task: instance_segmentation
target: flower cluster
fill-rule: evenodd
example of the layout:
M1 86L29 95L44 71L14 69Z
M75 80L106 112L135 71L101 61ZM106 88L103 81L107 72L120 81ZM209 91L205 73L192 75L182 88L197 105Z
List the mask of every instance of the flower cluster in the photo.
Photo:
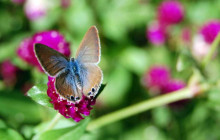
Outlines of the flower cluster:
M46 45L58 51L68 57L70 56L70 49L69 44L65 39L59 32L55 31L45 31L37 33L30 38L27 38L22 41L17 51L18 56L28 63L35 66L40 70L43 71L43 70L36 57L34 51L34 44L39 43ZM54 106L54 109L59 111L60 114L67 118L72 118L77 122L79 122L84 117L82 115L88 116L90 114L90 110L93 108L90 106L95 104L95 99L90 99L85 96L83 96L79 103L73 103L68 101L60 96L60 94L56 92L55 85L55 78L53 77L48 77L48 86L47 93L50 98L51 98L51 102Z
M161 45L165 42L166 38L167 28L172 25L180 23L183 19L184 15L184 11L183 7L180 2L176 1L163 1L158 8L157 15L157 21L155 21L152 25L152 23L148 26L147 37L152 44L157 45Z
M175 91L181 89L185 87L185 83L183 81L174 79L171 77L170 70L165 66L152 66L149 70L144 77L144 83L147 88L150 89L151 92L159 94L164 94Z
M201 31L200 31L206 42L210 44L214 41L215 37L217 36L220 31L220 21L214 20L212 21L211 21L205 24L201 29Z
M204 24L201 28L199 32L199 34L195 35L192 42L192 53L197 60L201 60L206 56L210 49L211 44L214 40L220 31L220 21L216 20L212 20Z
M17 81L17 76L19 69L19 68L12 64L10 60L6 60L2 62L0 68L0 75L1 75L6 86L14 86Z
M56 2L49 0L12 0L13 3L18 4L24 4L24 11L28 19L32 21L35 21L42 18L46 16L48 12L49 11L54 8L56 7ZM71 4L71 0L60 0L60 6L63 8L68 8L70 5Z
M24 39L20 44L18 50L17 48L17 53L19 57L28 63L35 66L40 70L43 71L35 55L34 50L34 46L36 43L40 43L52 48L63 54L68 57L70 56L70 49L69 44L65 39L59 32L55 31L45 31L37 33L36 34L29 38Z
M79 103L73 103L68 101L60 96L57 92L55 88L55 78L51 77L48 77L48 88L47 93L50 98L51 98L51 102L54 106L54 109L59 111L63 116L67 118L71 118L78 122L82 119L84 119L82 115L88 116L90 114L90 110L93 108L91 106L95 104L95 99L90 99L85 96L83 96Z

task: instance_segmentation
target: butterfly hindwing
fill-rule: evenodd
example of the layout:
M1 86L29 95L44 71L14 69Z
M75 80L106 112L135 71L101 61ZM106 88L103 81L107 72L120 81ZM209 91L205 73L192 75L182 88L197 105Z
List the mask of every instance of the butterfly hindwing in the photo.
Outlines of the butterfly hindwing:
M91 96L95 97L98 91L102 81L103 77L103 75L101 70L97 65L93 64L86 64L81 67L80 75L82 80L83 85L82 86L82 92L87 96Z
M50 76L54 76L58 73L65 69L68 64L68 58L62 54L55 50L42 44L35 44L35 47L34 47L37 58L43 68Z
M77 80L76 78L71 71L67 69L66 71L59 74L56 78L55 85L56 89L60 95L61 95L65 98L66 98L71 101L76 101L78 97L80 100L82 96L81 90L77 87Z
M98 34L98 31L96 27L94 26L92 26L87 32L82 41L77 51L76 55L76 59L82 63L99 63L100 59L100 52L101 54L100 46L100 42Z

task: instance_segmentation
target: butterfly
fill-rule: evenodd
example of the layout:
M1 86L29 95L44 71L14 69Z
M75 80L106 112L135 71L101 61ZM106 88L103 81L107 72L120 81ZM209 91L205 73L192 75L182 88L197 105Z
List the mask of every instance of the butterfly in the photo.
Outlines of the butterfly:
M84 95L90 98L95 97L99 89L102 82L103 76L102 71L97 64L100 62L101 50L100 42L97 28L95 26L91 26L85 35L76 53L75 58L68 58L62 54L55 50L45 45L41 44L35 44L34 49L37 59L47 75L55 77L55 86L56 90L61 96L69 101L75 102L79 102L82 98L83 94Z

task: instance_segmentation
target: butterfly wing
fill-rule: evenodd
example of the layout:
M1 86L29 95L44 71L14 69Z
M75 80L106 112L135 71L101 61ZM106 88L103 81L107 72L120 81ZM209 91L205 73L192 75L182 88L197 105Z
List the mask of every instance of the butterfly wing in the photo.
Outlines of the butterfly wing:
M102 82L103 76L101 69L96 65L94 64L87 64L83 66L82 65L80 72L82 84L82 91L85 95L90 96L91 96L95 97L98 92L99 89Z
M78 86L77 83L76 79L69 69L66 70L58 75L56 78L55 85L56 89L60 94L62 96L65 98L66 98L71 101L76 101L80 99L81 99L82 95L81 90L76 86Z
M91 96L95 96L97 93L101 84L103 77L101 69L97 66L100 60L101 49L100 48L100 42L97 28L94 26L92 26L87 32L83 39L81 44L77 51L76 56L76 60L80 67L80 76L82 83L82 92L86 95Z
M77 51L76 55L76 59L82 63L99 63L100 59L100 52L101 54L100 46L100 42L98 34L98 31L96 27L94 26L92 26L87 32L82 41Z
M67 57L62 54L58 52L53 49L42 44L35 44L34 50L38 60L45 71L48 75L53 76L54 76L63 70L67 67L69 61Z

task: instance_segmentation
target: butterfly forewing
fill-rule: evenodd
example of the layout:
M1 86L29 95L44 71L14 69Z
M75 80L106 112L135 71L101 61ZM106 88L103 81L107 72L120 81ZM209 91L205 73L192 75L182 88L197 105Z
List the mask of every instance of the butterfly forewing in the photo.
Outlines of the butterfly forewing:
M36 55L38 60L43 68L50 76L54 76L58 73L65 69L67 67L68 63L68 58L67 58L62 54L42 44L35 44L35 53Z
M76 55L76 59L82 63L99 63L100 59L100 42L98 34L98 31L96 27L94 26L92 26L87 32L82 41L77 51Z

